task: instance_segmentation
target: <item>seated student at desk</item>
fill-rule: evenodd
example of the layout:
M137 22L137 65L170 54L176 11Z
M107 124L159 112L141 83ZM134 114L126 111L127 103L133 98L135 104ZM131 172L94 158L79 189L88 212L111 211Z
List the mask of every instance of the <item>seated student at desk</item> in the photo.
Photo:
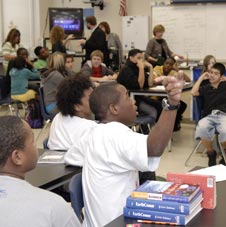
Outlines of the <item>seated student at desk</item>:
M89 78L85 76L81 73L79 73L73 77L65 78L59 85L56 97L57 106L60 112L55 116L52 123L50 128L50 132L48 142L48 147L52 150L68 150L73 144L75 142L80 139L81 136L85 134L86 130L96 125L96 122L92 120L92 114L89 105L89 97L93 90L91 82ZM82 165L82 163L78 161L73 165Z
M122 214L126 199L139 184L138 171L155 171L159 164L160 158L171 136L173 129L173 125L181 96L181 91L183 87L183 82L182 78L166 77L163 82L168 95L168 101L164 100L163 105L164 107L158 122L148 135L140 134L132 131L128 126L134 123L136 116L136 107L134 101L129 97L127 89L123 85L116 83L110 83L104 84L95 88L90 97L90 107L95 116L101 123L92 128L87 134L74 143L73 148L69 149L65 156L76 151L85 152L84 162L82 175L82 179L85 213L84 226L88 226L97 227L104 226Z
M12 64L12 68L9 73L9 74L11 78L11 98L17 100L24 102L28 101L32 99L35 99L36 97L37 92L33 89L29 89L28 86L29 79L40 79L40 76L38 71L34 69L32 71L27 68L26 67L26 61L23 57L19 56L14 59Z
M164 66L155 66L153 70L154 82L153 84L156 85L161 84L163 80L166 76L176 76L178 72L178 69L176 65L176 61L174 58L170 57L166 59L163 65ZM182 116L187 107L187 105L185 102L181 101L180 102L180 106L177 112L177 115L174 127L174 131L179 131L181 127L180 123L182 119ZM191 81L189 77L184 73L183 72L183 77L186 82L190 82ZM160 99L160 97L157 98Z
M117 82L123 85L129 90L136 90L149 87L152 86L153 81L152 79L153 69L151 64L145 61L143 61L143 55L141 50L137 49L133 49L129 51L128 55L128 59L127 59L125 64L120 71L117 80ZM154 100L148 97L142 96L136 96L135 98L138 109L139 114L142 115L150 116L150 120L157 121L161 113L162 109L161 102L157 101L159 100ZM145 69L148 69L149 73L150 74L147 73Z
M40 189L33 186L24 180L27 172L35 168L38 157L38 152L35 144L34 135L29 125L23 120L15 116L0 116L0 129L1 133L0 144L0 212L1 210L0 226L5 227L14 227L19 226L23 227L40 226L71 227L73 226L80 227L81 225L77 217L70 206L59 196L46 190Z
M47 66L47 60L49 56L49 53L48 49L41 46L37 46L34 50L35 55L39 58L34 62L34 67L39 70L42 69L46 68Z
M56 96L57 88L61 81L67 76L67 72L65 66L65 56L63 53L59 52L54 52L56 53L51 54L48 59L47 67L46 71L42 72L41 77L41 81L43 86L44 96L46 111L50 114L56 114L60 111L57 109L56 102Z
M102 82L106 81L115 80L117 79L117 74L107 67L106 66L103 62L104 57L103 53L99 50L96 50L91 53L90 58L91 60L86 61L86 62L83 66L80 71L85 75L89 76L92 81L95 82Z
M214 148L212 143L212 139L216 132L216 129L219 134L219 139L222 145L224 150L226 151L226 94L226 81L223 79L225 71L225 66L220 63L215 63L212 67L209 76L209 84L202 86L200 86L206 75L202 74L192 88L191 93L194 96L198 96L202 97L203 101L203 118L199 121L196 129L195 138L197 139L201 139L202 144L207 151L208 159L208 166L216 165L216 160L217 154ZM220 161L220 164L225 164L223 157Z

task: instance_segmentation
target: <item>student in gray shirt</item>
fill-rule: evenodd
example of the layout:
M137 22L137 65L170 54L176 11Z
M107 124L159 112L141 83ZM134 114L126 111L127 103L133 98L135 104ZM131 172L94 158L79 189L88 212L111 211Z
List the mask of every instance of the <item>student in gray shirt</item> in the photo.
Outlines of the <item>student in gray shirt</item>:
M0 129L1 133L0 142L0 211L1 215L0 220L0 226L9 227L41 227L45 226L64 227L80 227L81 225L75 214L69 204L66 203L60 196L45 190L37 188L33 186L24 180L26 172L27 172L35 168L37 162L38 156L33 133L29 125L23 120L15 116L2 116L0 119Z

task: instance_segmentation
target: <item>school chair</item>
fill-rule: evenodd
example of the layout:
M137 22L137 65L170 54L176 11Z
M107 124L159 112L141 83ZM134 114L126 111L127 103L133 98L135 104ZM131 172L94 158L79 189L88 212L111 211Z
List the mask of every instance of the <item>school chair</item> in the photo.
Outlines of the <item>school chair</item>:
M47 127L53 119L55 116L55 114L49 114L46 110L45 104L44 97L43 87L41 87L40 86L39 91L40 107L42 116L45 122L44 126L39 133L36 139L37 141L38 139L42 133Z
M199 121L202 117L203 103L201 97L197 96L195 97L193 97L193 110L195 118L196 124L198 123L198 119ZM219 140L219 134L216 130L215 134L215 138L214 136L213 141L215 140L216 144L216 147L219 152L217 152L221 155L225 162L226 164L226 157L225 152ZM192 152L189 155L185 161L185 166L189 166L189 164L190 160L193 155L193 154L197 153L202 144L201 141L199 141ZM201 153L205 153L206 152L205 148L204 151Z
M84 207L83 195L82 184L82 173L79 173L75 175L71 178L69 185L69 189L71 201L71 204L73 209L81 223L83 222L84 218L84 216L82 212L82 208Z
M49 149L48 145L48 141L49 137L48 137L44 139L43 142L43 149Z
M5 76L4 75L0 75L0 107L4 107L4 106L8 107L6 114L10 113L10 115L14 115L20 117L19 109L19 105L22 105L25 113L25 107L23 103L21 101L12 99L10 96L10 92L7 88L7 80Z

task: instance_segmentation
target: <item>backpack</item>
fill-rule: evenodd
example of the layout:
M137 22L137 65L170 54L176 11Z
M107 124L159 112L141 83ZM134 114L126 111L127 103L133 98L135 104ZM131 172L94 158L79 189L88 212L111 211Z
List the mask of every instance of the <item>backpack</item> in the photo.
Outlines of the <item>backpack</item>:
M28 102L28 108L26 116L26 120L32 129L33 128L42 128L43 126L43 118L41 114L41 110L39 101L37 99L33 99L29 101Z

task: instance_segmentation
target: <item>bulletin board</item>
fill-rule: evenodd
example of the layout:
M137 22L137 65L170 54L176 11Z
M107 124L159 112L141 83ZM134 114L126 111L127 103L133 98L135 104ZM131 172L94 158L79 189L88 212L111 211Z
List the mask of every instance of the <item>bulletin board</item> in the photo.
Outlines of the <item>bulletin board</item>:
M137 48L143 51L146 49L146 46L149 40L149 17L147 16L126 16L122 18L122 33L123 49L128 51L129 50L135 48Z
M186 56L190 59L198 60L203 59L206 55L211 54L215 56L219 60L226 61L226 4L191 4L187 5L178 5L160 6L156 6L152 7L152 28L157 24L162 24L166 30L164 36L171 50L176 53Z

